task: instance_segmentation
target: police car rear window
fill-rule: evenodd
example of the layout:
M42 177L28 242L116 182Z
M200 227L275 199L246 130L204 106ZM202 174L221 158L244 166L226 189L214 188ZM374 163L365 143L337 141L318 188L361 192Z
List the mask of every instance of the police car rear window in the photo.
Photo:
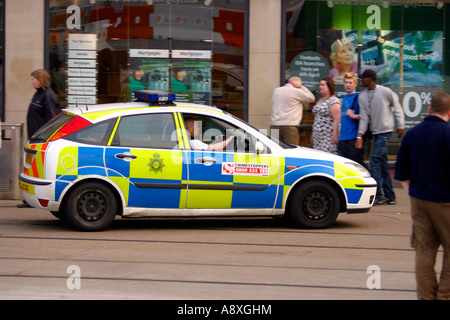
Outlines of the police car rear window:
M72 115L62 112L61 112L38 130L30 139L30 143L36 143L45 142L58 130L76 116Z

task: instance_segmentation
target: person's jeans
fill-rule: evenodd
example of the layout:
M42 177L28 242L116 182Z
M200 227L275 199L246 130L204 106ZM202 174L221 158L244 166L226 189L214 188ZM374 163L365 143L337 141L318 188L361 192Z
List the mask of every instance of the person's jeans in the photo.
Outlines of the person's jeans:
M396 197L392 185L392 181L390 177L388 164L387 160L388 144L392 132L387 132L373 135L373 146L372 151L369 162L370 164L370 172L372 176L377 182L377 188L376 199L383 199L394 200Z
M363 166L365 166L364 161L364 148L360 149L355 148L355 143L356 139L352 139L350 140L339 141L338 146L337 144L338 155L352 160L362 165Z

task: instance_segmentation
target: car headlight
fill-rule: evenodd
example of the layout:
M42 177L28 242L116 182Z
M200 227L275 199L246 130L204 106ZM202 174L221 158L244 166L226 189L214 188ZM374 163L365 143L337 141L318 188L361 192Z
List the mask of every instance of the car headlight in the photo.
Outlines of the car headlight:
M365 178L367 178L371 177L371 175L369 171L363 166L357 163L353 162L346 162L345 165L354 170L360 174Z

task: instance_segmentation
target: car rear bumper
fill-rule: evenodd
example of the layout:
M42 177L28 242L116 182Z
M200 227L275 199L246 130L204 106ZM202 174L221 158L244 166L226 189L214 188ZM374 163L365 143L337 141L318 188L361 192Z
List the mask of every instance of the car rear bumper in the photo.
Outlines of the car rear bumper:
M52 211L59 211L60 202L54 200L54 191L55 189L53 181L33 178L27 176L22 173L19 176L19 186L23 199L31 206L35 208L44 209Z

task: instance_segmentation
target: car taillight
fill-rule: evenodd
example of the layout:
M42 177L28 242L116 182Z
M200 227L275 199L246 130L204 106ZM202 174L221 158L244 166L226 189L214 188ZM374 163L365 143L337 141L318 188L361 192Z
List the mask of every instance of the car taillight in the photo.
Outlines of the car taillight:
M90 122L85 119L81 117L77 116L72 119L55 132L49 140L50 141L54 141L58 139L62 138L72 133L90 125L91 125L91 122Z
M42 207L47 207L49 202L49 200L45 199L38 199L39 203Z

